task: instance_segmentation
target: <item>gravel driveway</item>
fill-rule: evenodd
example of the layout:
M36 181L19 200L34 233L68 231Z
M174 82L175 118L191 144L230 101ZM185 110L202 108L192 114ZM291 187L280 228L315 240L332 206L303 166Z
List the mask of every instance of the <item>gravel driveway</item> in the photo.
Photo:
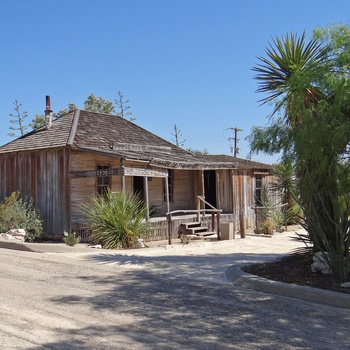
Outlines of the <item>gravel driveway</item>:
M239 259L257 261L263 257L271 260L277 256L268 248L274 244L271 240L258 246L266 245L265 249L249 252L245 245L237 241L240 253L239 257L231 247L203 252L199 250L175 251L159 254L128 252L124 254L103 253L86 255L67 253L40 253L0 249L0 349L7 349L152 349L202 349L346 349L350 348L349 332L350 326L350 314L348 310L240 288L224 280L224 270Z

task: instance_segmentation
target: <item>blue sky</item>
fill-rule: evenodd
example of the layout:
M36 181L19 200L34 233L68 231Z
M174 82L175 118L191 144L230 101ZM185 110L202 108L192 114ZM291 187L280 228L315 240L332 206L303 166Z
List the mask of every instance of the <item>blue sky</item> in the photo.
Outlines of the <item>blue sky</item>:
M325 27L337 23L349 24L350 0L298 0L292 1L270 0L59 0L1 0L0 5L0 82L0 145L13 140L8 134L15 98L22 104L22 111L28 111L27 123L37 114L43 113L45 106L45 95L51 95L51 108L55 111L67 107L68 102L74 102L80 109L90 93L114 101L121 90L125 98L130 100L131 111L138 125L170 141L174 141L174 123L181 131L180 141L185 140L184 148L206 149L212 154L229 154L233 132L230 128L243 129L239 134L240 157L245 158L250 150L246 138L254 125L266 125L271 107L259 105L258 100L263 97L255 92L257 86L252 68L257 62L257 56L264 55L264 50L271 38L292 32L299 33L305 31L309 37L315 27ZM279 159L261 154L252 156L253 160L272 163Z

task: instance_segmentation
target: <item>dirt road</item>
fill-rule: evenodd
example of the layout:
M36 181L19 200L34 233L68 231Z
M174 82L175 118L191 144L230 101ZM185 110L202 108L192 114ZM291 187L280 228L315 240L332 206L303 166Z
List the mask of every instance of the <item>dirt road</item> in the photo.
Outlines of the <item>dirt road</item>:
M217 271L225 269L224 262L230 257L213 253L207 256L192 257L184 261L178 274L168 273L174 269L176 253L167 257L134 257L132 263L128 257L115 257L113 264L110 259L97 259L76 257L63 254L42 254L0 249L0 349L9 349L126 349L159 350L172 349L317 349L350 349L350 317L349 310L266 294L240 288L219 278L206 280L198 275L184 274L186 263L189 270L205 264L205 260L217 263Z

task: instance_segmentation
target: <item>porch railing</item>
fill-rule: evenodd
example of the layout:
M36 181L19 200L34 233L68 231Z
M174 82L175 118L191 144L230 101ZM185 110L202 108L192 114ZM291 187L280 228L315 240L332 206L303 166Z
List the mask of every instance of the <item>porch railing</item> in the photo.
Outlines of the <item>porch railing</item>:
M211 230L217 233L219 241L220 239L220 217L221 209L216 208L209 203L204 200L206 199L202 196L197 196L196 203L197 209L193 210L176 210L166 213L167 220L168 226L168 244L171 244L172 229L173 221L173 216L176 214L196 214L198 222L204 223L204 218L205 220L206 215L211 214ZM202 204L206 205L210 207L210 209L206 208L201 209Z

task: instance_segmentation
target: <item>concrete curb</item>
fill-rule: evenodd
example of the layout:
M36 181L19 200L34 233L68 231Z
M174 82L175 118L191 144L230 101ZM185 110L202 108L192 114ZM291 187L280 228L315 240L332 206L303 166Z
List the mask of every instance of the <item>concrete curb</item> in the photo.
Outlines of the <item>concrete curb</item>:
M282 282L272 281L265 278L243 272L240 266L232 266L225 271L225 276L226 280L241 287L263 292L273 294L319 303L338 307L350 309L350 295L326 290L315 288L284 283Z
M72 247L67 245L63 243L56 243L52 244L48 243L29 243L25 242L7 241L0 241L0 248L15 250L32 252L39 253L68 253L66 252L75 253L83 253L96 252L96 249L89 248L90 250L84 246L77 245Z

